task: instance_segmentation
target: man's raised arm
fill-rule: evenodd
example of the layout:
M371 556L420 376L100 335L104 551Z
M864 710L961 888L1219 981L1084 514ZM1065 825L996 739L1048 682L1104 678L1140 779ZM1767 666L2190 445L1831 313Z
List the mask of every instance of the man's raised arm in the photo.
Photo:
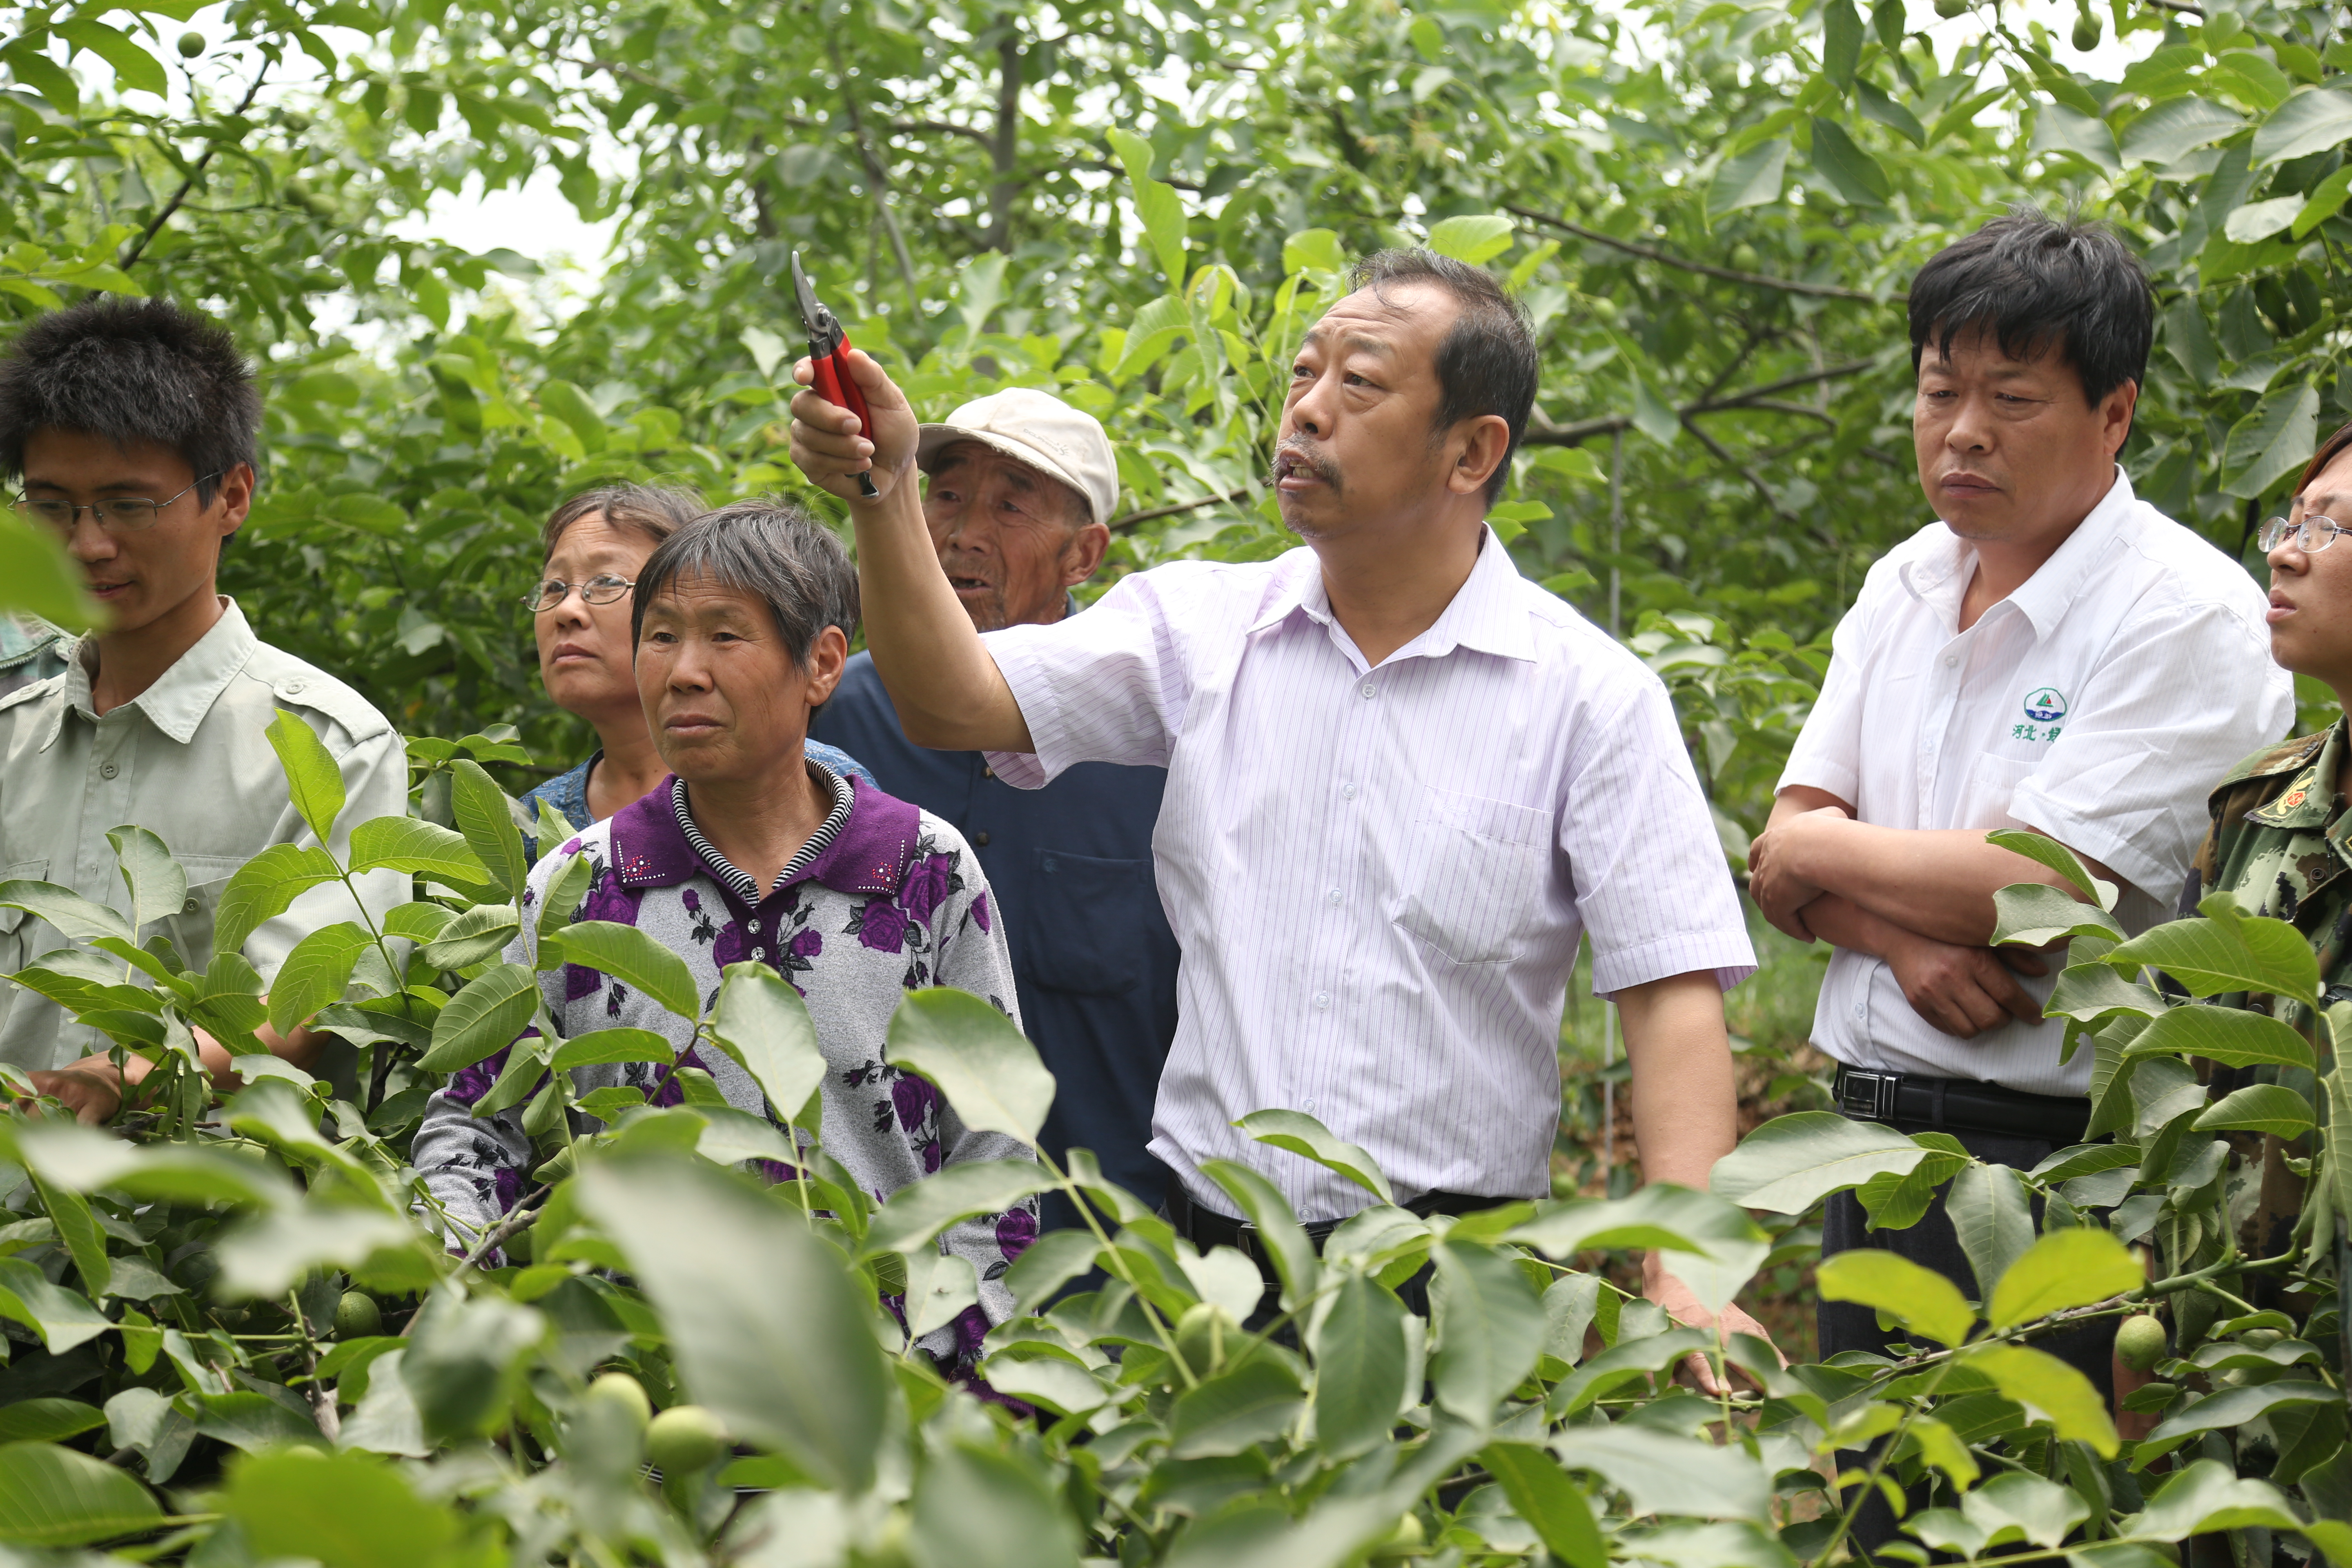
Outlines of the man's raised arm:
M919 426L905 396L869 355L852 349L843 361L863 394L877 428L860 432L856 417L812 389L797 393L792 402L791 450L794 462L810 480L846 501L855 526L863 620L875 665L911 742L936 749L1027 752L1035 747L1017 703L940 565L924 518L914 469ZM862 497L856 476L869 469L877 496ZM805 387L813 377L809 361L802 360L794 374Z

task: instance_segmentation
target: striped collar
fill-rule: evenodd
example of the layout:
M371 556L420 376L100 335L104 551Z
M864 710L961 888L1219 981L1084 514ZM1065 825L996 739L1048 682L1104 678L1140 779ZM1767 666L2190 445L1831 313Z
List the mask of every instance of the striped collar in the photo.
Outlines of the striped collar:
M777 881L778 889L797 879L814 879L839 892L873 896L898 892L914 858L920 835L919 809L858 779L847 779L814 763L832 790L834 805L824 824ZM685 807L685 790L676 776L610 818L612 866L625 887L673 886L706 875L741 896L753 888L751 879L712 851Z

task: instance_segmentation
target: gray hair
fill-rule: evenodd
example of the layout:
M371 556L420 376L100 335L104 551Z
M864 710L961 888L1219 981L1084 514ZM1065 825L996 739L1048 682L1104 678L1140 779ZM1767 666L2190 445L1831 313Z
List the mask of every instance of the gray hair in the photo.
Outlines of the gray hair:
M761 497L731 503L698 516L661 542L639 571L632 605L632 647L640 640L646 606L681 581L692 581L753 596L764 603L792 660L805 665L817 637L828 626L840 627L845 638L855 636L860 615L857 574L847 552L835 534L799 504L776 497Z

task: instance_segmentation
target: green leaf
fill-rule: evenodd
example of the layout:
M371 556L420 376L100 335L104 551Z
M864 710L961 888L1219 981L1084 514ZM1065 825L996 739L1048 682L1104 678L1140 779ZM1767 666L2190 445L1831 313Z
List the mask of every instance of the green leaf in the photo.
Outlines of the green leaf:
M97 606L89 600L81 578L54 535L34 528L5 509L0 509L0 583L7 585L0 593L10 607L19 608L68 629L94 625L100 616ZM0 52L12 67L18 67L23 55ZM49 70L62 77L55 66L45 61ZM51 295L52 309L59 302Z
M2152 988L2128 979L2102 961L2074 963L2063 969L2042 1010L2046 1018L2067 1017L2090 1025L2122 1013L2154 1018L2168 1009L2162 996Z
M37 1192L75 1263L84 1292L93 1299L105 1297L112 1281L112 1268L104 1236L87 1199L80 1194L34 1176Z
M444 1561L441 1554L457 1536L457 1521L446 1507L420 1500L398 1468L371 1455L351 1452L322 1456L311 1452L257 1455L233 1468L221 1508L241 1529L244 1544L257 1559L314 1559L340 1568L419 1568Z
M2225 237L2231 242L2242 245L2255 244L2287 228L2302 210L2305 198L2299 194L2243 205L2230 214L2222 227Z
M1906 138L1916 146L1925 147L1928 142L1927 130L1909 109L1866 79L1854 81L1857 104L1864 117L1887 127Z
M2291 1140L2310 1130L2317 1121L2310 1102L2295 1089L2276 1084L2253 1084L2234 1091L2200 1115L2190 1126L2197 1131L2256 1131Z
M2165 972L2198 998L2241 990L2276 994L2310 1004L2317 998L2318 963L2307 939L2287 921L2249 916L2227 890L2208 896L2199 906L2202 919L2174 921L2154 928L2114 948L2100 960L2129 974L2144 965Z
M352 833L352 871L355 874L376 869L391 869L470 887L489 882L489 873L457 831L407 816L383 816L360 824Z
M2035 1232L2028 1198L2016 1173L2006 1167L1972 1163L1953 1176L1945 1205L1975 1277L1979 1293L1990 1299L2008 1268L2035 1243Z
M1154 154L1149 142L1127 130L1113 127L1106 135L1129 177L1131 197L1152 250L1160 261L1171 293L1182 294L1188 275L1184 253L1186 221L1180 198L1172 187L1149 178Z
M867 1257L885 1251L909 1252L932 1246L940 1233L959 1221L976 1215L1003 1213L1047 1184L1038 1165L1024 1159L953 1163L923 1179L900 1187L875 1215L863 1250Z
M2126 1051L2126 1058L2177 1055L2202 1057L2228 1066L2277 1065L2309 1068L2315 1064L2312 1047L2298 1031L2273 1017L2237 1008L2183 1005L2168 1008L2134 1038Z
M1040 1312L1062 1287L1096 1266L1103 1247L1091 1233L1083 1229L1059 1229L1046 1231L1027 1247L1007 1270L1003 1280L1023 1312Z
M1832 0L1822 10L1823 37L1822 57L1823 74L1841 89L1853 89L1864 37L1863 21L1853 0Z
M1849 132L1834 121L1816 117L1811 120L1811 162L1815 170L1825 176L1839 194L1854 205L1871 205L1885 202L1891 190L1885 170L1874 156L1855 142Z
M1431 1370L1436 1403L1467 1420L1485 1422L1497 1405L1533 1370L1545 1342L1548 1322L1541 1300L1514 1258L1494 1249L1449 1241L1432 1250L1437 1276L1432 1298L1439 1342Z
M1721 1311L1770 1250L1770 1238L1738 1206L1717 1195L1658 1182L1643 1187L1621 1200L1575 1199L1540 1205L1536 1217L1510 1231L1504 1239L1529 1244L1559 1261L1590 1248L1664 1248L1680 1254L1666 1264L1713 1310Z
M1053 1101L1056 1083L1032 1045L1003 1013L982 998L951 988L937 987L907 992L887 1027L887 1055L890 1064L919 1074L940 1089L964 1125L971 1130L1004 1133L1034 1146Z
M2093 905L2080 901L2066 892L2042 883L2018 883L1995 890L1996 925L1992 943L2040 947L2063 938L2087 935L2119 940L2126 934L2114 918Z
M42 1397L18 1401L0 1407L0 1443L32 1442L57 1442L107 1425L107 1416L100 1409L71 1399Z
M1790 144L1789 138L1778 136L1734 157L1724 160L1708 183L1706 199L1706 214L1711 221L1747 208L1771 204L1780 201Z
M917 1563L957 1568L1078 1568L1079 1534L1056 1479L1044 1465L967 1439L931 1447L914 1489L909 1542Z
M2282 103L2255 132L2252 143L2252 167L2258 170L2330 149L2352 138L2352 95L2327 88L2299 90Z
M1317 1439L1322 1449L1336 1458L1350 1458L1384 1443L1395 1424L1406 1392L1405 1310L1392 1292L1361 1274L1351 1274L1341 1283L1314 1335L1316 1374L1314 1400Z
M1805 1111L1780 1117L1757 1129L1715 1165L1709 1187L1717 1195L1748 1207L1800 1215L1831 1193L1851 1187L1884 1172L1908 1173L1927 1152L1893 1130L1875 1123L1852 1121L1832 1111Z
M640 1028L616 1027L583 1034L563 1042L556 1050L550 1067L560 1071L592 1065L638 1062L649 1062L667 1065L675 1061L676 1054L669 1041L658 1034Z
M229 877L215 910L214 942L215 954L236 953L256 929L284 912L295 899L313 887L338 878L334 858L323 848L280 843L269 846Z
M2114 1458L2120 1445L2105 1401L2084 1374L2054 1356L2021 1344L1990 1344L1969 1351L1958 1364L1990 1378L2002 1396L2038 1412L2052 1424L2060 1438L2083 1441L2104 1458Z
M295 807L321 844L331 841L334 824L346 804L346 790L340 766L310 727L289 710L278 710L265 731L268 742L279 758Z
M521 836L514 822L510 799L478 763L462 757L451 763L453 812L467 846L489 873L489 879L519 901L523 892L531 864L524 852Z
M1630 416L1634 426L1660 446L1672 447L1681 434L1680 418L1673 407L1656 391L1646 377L1636 375L1632 378L1631 389L1633 406Z
M56 23L56 31L78 47L98 55L111 67L121 86L163 97L168 94L169 83L162 63L121 31L83 16Z
M612 921L576 921L555 931L549 937L566 963L602 972L635 988L653 1002L690 1023L699 1020L702 1011L690 972L682 958L638 928Z
M341 999L360 957L373 944L371 936L358 925L347 921L322 928L303 938L288 955L271 986L268 1003L270 1026L282 1037L290 1037L295 1027L314 1016L320 1008Z
M2119 892L2116 885L2096 878L2070 848L2054 839L2032 831L2000 829L1986 833L1987 842L2024 857L2059 873L2101 910L2112 910Z
M1762 1468L1736 1445L1724 1447L1623 1424L1571 1427L1556 1432L1549 1447L1566 1468L1594 1472L1628 1495L1632 1513L1661 1513L1693 1517L1763 1521L1769 1516L1770 1483Z
M0 1313L35 1331L51 1355L60 1355L114 1327L80 1294L50 1283L37 1268L17 1258L0 1258Z
M70 941L88 942L101 937L113 937L135 946L136 935L130 924L112 909L83 898L67 888L43 881L19 879L0 883L0 907L18 908L50 924Z
M594 875L594 864L586 854L576 854L565 862L549 881L540 903L535 931L540 968L554 968L562 962L551 944L552 934L572 921L584 898ZM553 844L543 838L541 845L542 855L553 852Z
M1913 1332L1944 1345L1957 1347L1967 1341L1976 1317L1951 1280L1892 1252L1874 1247L1859 1247L1824 1258L1818 1268L1818 1289L1823 1300L1853 1302L1881 1310Z
M1368 1151L1335 1137L1320 1121L1302 1112L1285 1110L1260 1110L1242 1117L1232 1124L1257 1142L1302 1156L1347 1178L1373 1194L1383 1204L1394 1204L1394 1196L1386 1176Z
M2011 1328L2070 1308L2089 1305L2134 1289L2146 1283L2146 1270L2135 1256L2106 1229L2084 1226L2050 1232L2036 1241L2011 1263L1992 1289L1987 1309L1988 1321L1997 1329Z
M1339 234L1329 228L1312 228L1291 235L1285 241L1282 265L1286 273L1294 273L1309 268L1333 272L1346 271L1348 264L1347 254Z
M1258 1355L1179 1394L1170 1413L1170 1455L1183 1459L1236 1455L1288 1429L1305 1404L1297 1380L1286 1365L1273 1356Z
M131 924L142 930L155 920L182 912L187 897L187 876L159 837L144 828L129 825L110 830L106 836L117 857L119 872L131 899Z
M129 1473L85 1454L45 1443L21 1442L0 1446L0 1541L49 1548L82 1546L152 1530L163 1514L152 1494Z
M2340 210L2352 191L2352 164L2337 169L2314 188L2296 213L2290 228L2291 238L2299 242L2322 223Z
M680 1380L694 1400L709 1408L740 1439L775 1448L826 1485L855 1492L871 1486L884 1435L889 1381L862 1300L835 1250L815 1236L805 1222L742 1180L705 1163L651 1154L587 1161L575 1181L581 1203L621 1248L641 1289L659 1313ZM917 1193L937 1176L901 1190Z
M2151 1499L2144 1512L2119 1522L2118 1528L2128 1526L2131 1532L2165 1540L2185 1540L2188 1536L2249 1529L2299 1531L2304 1527L2277 1489L2259 1480L2239 1478L2221 1460L2202 1458L2174 1476Z
M572 382L551 377L540 384L537 399L542 410L559 419L575 434L584 450L592 455L604 449L609 438L605 422L586 395Z
M37 43L21 37L0 48L0 60L5 60L16 80L36 89L58 112L68 117L79 114L79 90L72 76L41 52Z
M268 1395L254 1391L241 1390L224 1394L199 1394L195 1396L200 1411L194 1426L197 1433L247 1453L257 1453L298 1443L319 1447L324 1442L315 1424Z
M2223 456L2224 494L2253 500L2266 493L2276 480L2302 468L2315 442L2320 395L2314 385L2305 384L2283 386L2264 396L2255 408L2230 429ZM2344 96L2344 101L2352 105L2352 96Z
M824 1081L827 1066L804 1003L795 988L765 964L746 962L726 967L711 1019L711 1034L718 1047L742 1066L766 1095L772 1114L786 1121L796 1118Z
M2225 1388L2177 1410L2149 1436L2154 1442L2239 1426L2279 1405L2298 1403L2322 1403L2343 1400L2343 1394L2321 1383L2289 1381Z
M1498 214L1446 217L1430 228L1428 248L1472 266L1481 265L1510 247L1515 226L1509 216Z
M1286 1310L1298 1311L1318 1289L1320 1266L1317 1249L1296 1217L1295 1211L1275 1185L1257 1171L1234 1162L1212 1160L1202 1163L1200 1172L1226 1194L1256 1229L1260 1244L1273 1261L1282 1286L1281 1302Z
M416 1064L422 1071L450 1074L479 1061L512 1041L530 1021L540 1002L537 978L532 969L509 963L485 972L458 991L435 1016L431 1045Z
M1538 1536L1555 1559L1571 1568L1606 1568L1609 1553L1588 1503L1579 1489L1541 1448L1517 1443L1496 1443L1482 1450L1480 1461L1503 1489L1516 1514L1536 1531Z
M1945 1473L1952 1481L1956 1489L1963 1491L1975 1484L1982 1471L1967 1444L1950 1426L1934 1416L1915 1416L1910 1431L1920 1446L1921 1455L1927 1464Z
M2030 147L2032 152L2073 154L2111 175L2122 174L2123 163L2112 130L2096 113L2095 100L2080 106L2059 102L2042 102L2038 109Z
M501 952L520 931L520 912L517 903L477 904L443 921L432 937L424 943L419 955L428 967L445 970L461 970L486 961Z
M2233 134L2246 123L2242 117L2228 109L2199 97L2182 97L2154 106L2134 120L2124 134L2121 151L2126 164L2150 163L2161 166L2173 164L2191 151Z

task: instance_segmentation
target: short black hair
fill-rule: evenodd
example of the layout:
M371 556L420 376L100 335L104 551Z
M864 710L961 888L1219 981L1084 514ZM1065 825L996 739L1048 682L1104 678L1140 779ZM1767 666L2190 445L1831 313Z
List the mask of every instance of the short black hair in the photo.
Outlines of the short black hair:
M681 581L690 580L755 596L764 603L793 663L804 666L816 638L826 626L839 626L846 638L855 636L860 614L856 568L837 537L802 506L781 498L762 497L730 503L696 518L659 544L639 572L632 601L632 644L639 642L647 605Z
M2087 403L2095 405L2124 381L2144 385L2154 326L2154 297L2140 258L2107 226L2021 207L1986 224L1931 258L1916 276L1908 295L1908 321L1915 375L1930 338L1947 359L1955 340L1967 332L1990 331L2004 355L2025 362L2054 351L2076 371Z
M0 478L22 479L26 440L44 428L93 435L124 445L142 440L157 442L179 453L196 477L199 504L209 507L217 489L216 479L241 465L255 465L262 404L250 366L227 329L169 299L100 295L36 319L20 332L0 365Z
M1503 417L1509 426L1509 447L1484 489L1488 506L1498 500L1514 456L1524 437L1539 383L1539 356L1525 308L1486 270L1422 247L1393 247L1366 257L1351 270L1350 289L1369 289L1385 300L1381 290L1389 285L1427 283L1444 289L1456 300L1460 312L1438 349L1435 363L1441 400L1433 422L1433 434L1441 435L1463 420L1492 415Z

